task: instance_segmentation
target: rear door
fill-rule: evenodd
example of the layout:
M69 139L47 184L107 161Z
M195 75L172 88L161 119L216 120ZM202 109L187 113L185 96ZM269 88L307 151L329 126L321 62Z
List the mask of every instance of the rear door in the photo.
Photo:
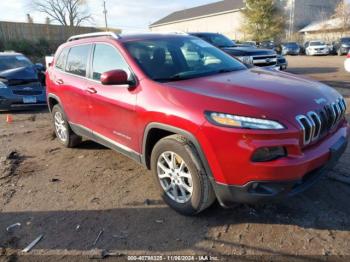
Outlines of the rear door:
M138 150L138 144L136 122L136 113L135 113L137 93L137 86L130 89L128 85L102 85L100 81L101 75L105 72L118 69L125 70L130 78L133 78L130 68L118 49L110 44L104 43L97 43L94 48L92 59L89 88L96 92L90 95L90 100L91 106L90 110L91 114L90 119L93 124L93 133L97 140L103 139L123 149L132 153Z
M91 128L91 124L89 120L89 94L87 88L89 81L87 80L88 64L89 58L91 54L92 44L84 44L71 47L69 50L64 72L60 79L56 79L56 84L60 85L60 94L62 94L64 109L70 123L84 128Z

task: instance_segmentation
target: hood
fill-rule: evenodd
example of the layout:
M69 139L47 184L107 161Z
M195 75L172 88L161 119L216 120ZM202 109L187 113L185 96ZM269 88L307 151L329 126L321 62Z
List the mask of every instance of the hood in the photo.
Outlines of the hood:
M264 55L275 55L276 53L275 51L267 49L259 49L247 47L229 47L227 48L222 48L222 50L231 55L236 56L247 56Z
M213 102L207 110L225 110L226 113L246 113L244 112L237 112L238 109L244 107L256 112L263 113L267 116L278 116L283 119L294 120L296 115L300 114L304 114L312 110L316 110L324 106L324 104L318 104L317 101L327 101L327 103L333 102L340 97L339 93L333 89L321 83L316 82L287 73L267 70L256 68L245 70L181 81L166 83L170 86L181 89L208 97L215 98L224 101L232 102L232 107L223 109L221 103L218 101Z
M34 67L34 66L30 67L23 67L12 69L7 70L3 71L0 72L0 78L1 78L8 80L11 84L12 81L38 81L38 73Z

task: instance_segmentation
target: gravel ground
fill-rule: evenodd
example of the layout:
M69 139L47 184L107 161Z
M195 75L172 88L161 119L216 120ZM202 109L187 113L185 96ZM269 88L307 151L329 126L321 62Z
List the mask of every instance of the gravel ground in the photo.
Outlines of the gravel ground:
M210 254L222 259L224 255L239 255L241 260L252 260L258 256L267 260L270 256L287 260L319 260L321 255L336 258L350 259L350 185L326 177L307 192L289 200L278 204L255 206L240 205L233 209L223 209L216 204L198 217L184 217L171 210L161 201L151 173L131 160L102 146L86 141L75 149L65 149L54 139L49 115L46 111L13 113L13 124L6 124L6 112L0 115L0 261L14 261L18 258L49 260L78 260L102 255L101 250L115 252L119 259L126 259L125 255L177 255ZM288 57L290 65L289 72L306 75L334 86L345 96L350 105L350 74L345 73L343 69L344 58L334 57ZM350 153L349 148L330 176L350 177ZM24 254L20 251L42 233L43 238L28 255ZM7 232L5 227L18 222L22 225ZM95 240L101 231L103 232L95 244Z

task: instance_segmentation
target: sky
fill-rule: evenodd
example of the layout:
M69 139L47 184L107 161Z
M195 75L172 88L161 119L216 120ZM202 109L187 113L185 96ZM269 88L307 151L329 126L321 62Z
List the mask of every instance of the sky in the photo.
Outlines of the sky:
M147 30L149 24L171 13L172 12L195 6L219 1L217 0L137 0L106 0L108 21L109 27L120 28L125 32L134 32ZM7 21L26 22L26 13L30 13L35 23L45 23L45 19L46 15L36 12L32 6L30 0L0 0L0 21ZM90 12L94 19L94 24L91 26L95 26L104 27L103 0L87 0Z

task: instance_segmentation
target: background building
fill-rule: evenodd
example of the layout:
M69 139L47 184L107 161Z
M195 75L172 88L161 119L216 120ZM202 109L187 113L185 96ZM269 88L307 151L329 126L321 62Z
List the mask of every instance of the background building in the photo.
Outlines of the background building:
M335 9L337 5L341 0L281 0L280 2L281 6L285 11L287 19L287 34L290 36L311 23L316 21L325 20L329 18L333 14Z
M246 38L240 29L244 18L241 11L245 8L245 0L225 0L218 2L175 12L153 23L149 27L151 31L175 31L194 32L205 31L222 33L234 39L241 40ZM297 32L302 28L315 21L321 20L322 17L328 17L333 14L336 6L340 0L279 0L280 7L285 13L287 27L287 35Z
M174 31L195 32L205 31L222 33L234 39L239 39L243 38L240 28L242 19L241 11L245 6L244 0L227 0L201 6L183 10L175 12L155 22L149 26L151 31L166 31L170 32Z
M343 29L342 22L340 18L336 19L332 19L324 21L312 23L299 31L303 36L303 40L307 41L320 39L328 42L337 41L342 37L346 36L350 38L350 25L344 33Z

